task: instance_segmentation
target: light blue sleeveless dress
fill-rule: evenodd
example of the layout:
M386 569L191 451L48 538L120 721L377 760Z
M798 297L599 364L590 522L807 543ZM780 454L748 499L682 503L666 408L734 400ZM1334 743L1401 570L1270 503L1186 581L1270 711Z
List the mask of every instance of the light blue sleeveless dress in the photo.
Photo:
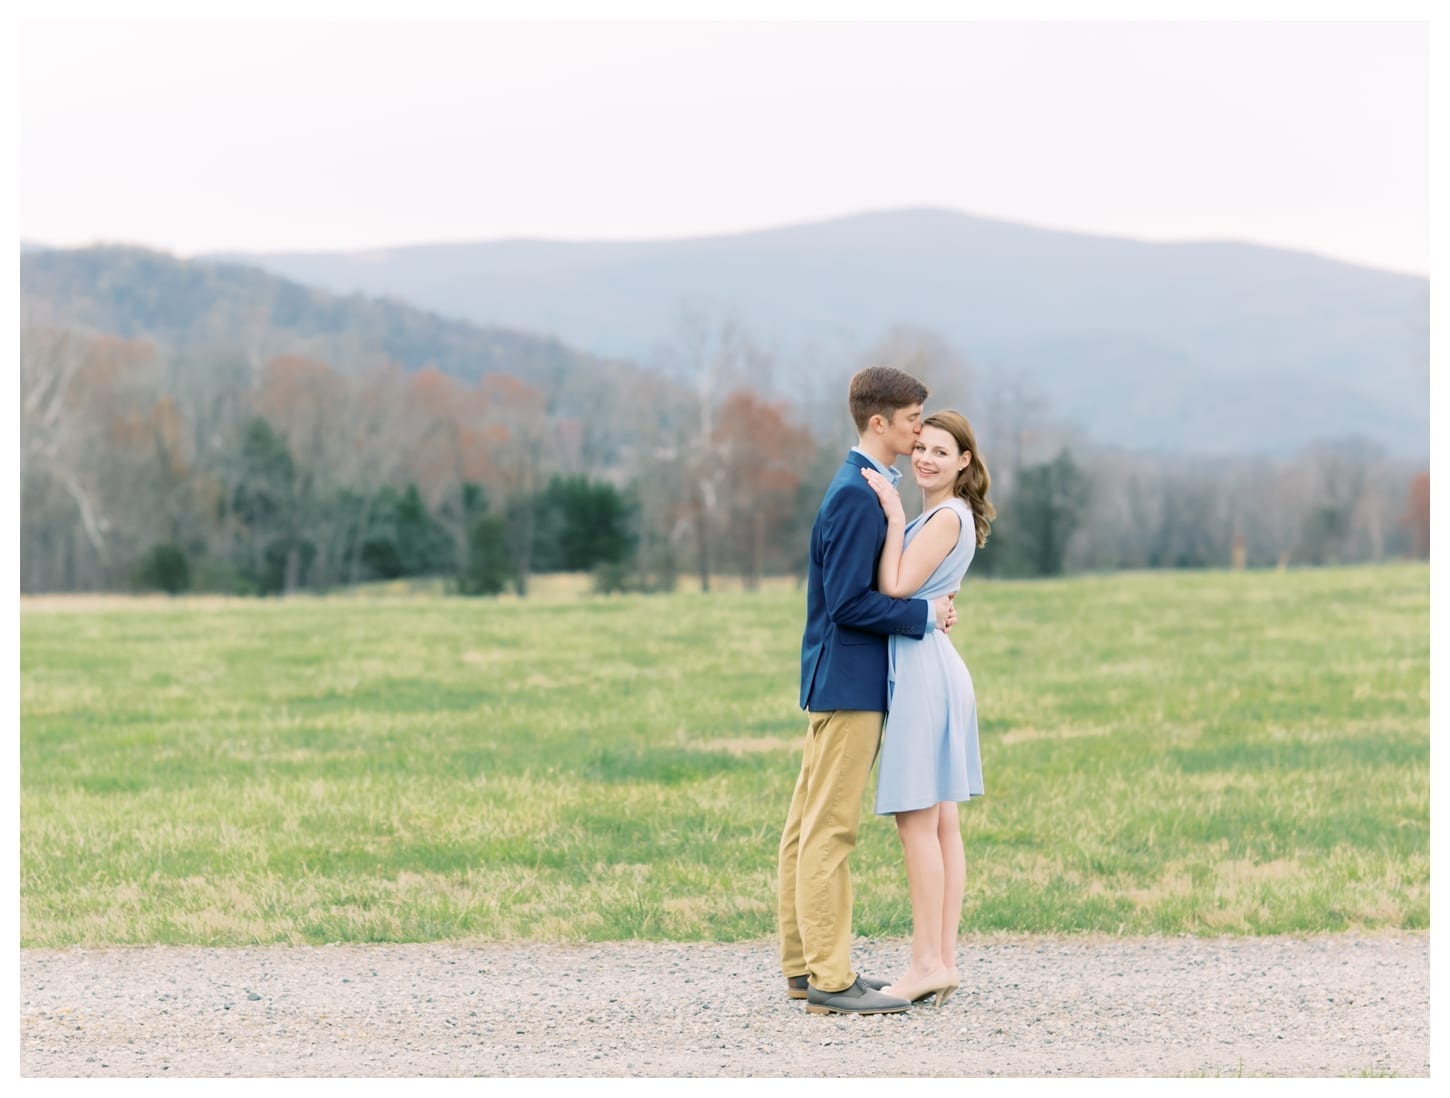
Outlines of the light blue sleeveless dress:
M889 637L890 673L888 684L888 712L883 734L875 811L881 815L924 808L943 802L959 802L984 793L974 690L969 671L946 633L933 629L919 639L903 636ZM957 591L976 550L974 516L966 502L954 496L920 515L905 529L904 544L908 546L930 516L943 508L952 508L962 521L957 544L912 598L931 599Z

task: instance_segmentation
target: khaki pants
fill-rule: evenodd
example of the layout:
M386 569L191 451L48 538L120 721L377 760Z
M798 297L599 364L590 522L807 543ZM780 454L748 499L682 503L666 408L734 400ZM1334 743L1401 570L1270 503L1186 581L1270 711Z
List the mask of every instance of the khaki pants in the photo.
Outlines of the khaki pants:
M842 710L808 714L809 727L799 774L779 848L779 918L782 968L787 977L808 974L811 985L825 993L848 989L857 977L849 962L852 933L852 895L848 856L856 844L865 785L881 741L884 713Z

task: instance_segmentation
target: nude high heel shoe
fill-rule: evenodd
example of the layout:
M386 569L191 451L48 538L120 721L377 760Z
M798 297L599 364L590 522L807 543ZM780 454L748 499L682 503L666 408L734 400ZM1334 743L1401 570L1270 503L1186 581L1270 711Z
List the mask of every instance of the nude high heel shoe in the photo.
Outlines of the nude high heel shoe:
M947 1000L960 986L959 969L954 965L947 968L951 975L951 982L937 993L936 1006L941 1007Z
M914 1004L918 1004L935 997L937 1006L942 1005L950 994L958 985L953 983L921 988L902 989L897 985L891 985L884 989L889 994L894 994L909 999Z

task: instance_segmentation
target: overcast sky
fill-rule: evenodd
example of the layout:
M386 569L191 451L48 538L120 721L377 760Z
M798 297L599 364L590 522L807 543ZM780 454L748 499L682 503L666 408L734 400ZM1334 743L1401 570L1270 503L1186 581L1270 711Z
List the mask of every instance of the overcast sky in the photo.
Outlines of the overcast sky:
M174 251L359 249L400 244L526 236L574 239L671 237L739 231L879 209L929 205L1048 227L1154 239L1235 239L1290 247L1419 275L1429 273L1429 30L1418 23L610 23L70 23L30 23L21 28L20 228L22 239L59 246L121 240Z

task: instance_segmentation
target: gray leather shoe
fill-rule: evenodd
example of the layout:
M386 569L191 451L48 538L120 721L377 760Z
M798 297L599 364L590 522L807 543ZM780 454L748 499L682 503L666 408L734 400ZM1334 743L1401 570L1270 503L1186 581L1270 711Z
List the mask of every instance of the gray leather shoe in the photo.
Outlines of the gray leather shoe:
M858 976L851 986L841 991L831 993L823 992L812 986L808 986L806 1011L810 1013L823 1014L839 1013L864 1015L903 1012L909 1009L911 1004L907 1000L886 994L863 985L862 978Z
M786 993L788 998L795 999L806 999L808 995L808 979L806 975L787 977L786 981L787 987ZM857 979L862 986L870 990L879 990L886 986L888 981L857 974Z

